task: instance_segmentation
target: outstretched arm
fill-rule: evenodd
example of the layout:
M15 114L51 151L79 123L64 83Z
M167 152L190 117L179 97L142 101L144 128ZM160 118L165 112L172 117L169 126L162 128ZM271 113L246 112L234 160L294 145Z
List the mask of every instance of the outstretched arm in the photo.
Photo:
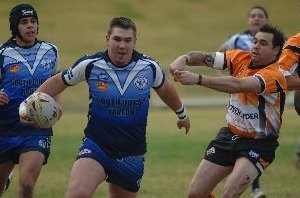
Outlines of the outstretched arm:
M164 83L160 88L154 90L156 91L156 92L165 104L169 106L177 115L179 119L178 118L177 125L180 130L183 126L185 129L186 133L188 133L190 127L190 123L186 110L181 101L178 95L174 86L166 79Z
M214 59L216 58L216 53L210 53L199 51L193 51L184 55L178 56L173 63L170 64L171 69L170 70L172 75L174 75L174 72L177 70L182 71L186 70L186 65L191 66L201 66L214 67L212 66L218 62Z
M201 85L205 87L213 89L221 92L230 93L242 93L249 92L260 93L262 90L261 85L258 80L254 79L256 78L252 76L241 78L237 78L230 76L218 77L214 77L196 74L188 71L175 71L174 76L175 80L180 82L184 85Z

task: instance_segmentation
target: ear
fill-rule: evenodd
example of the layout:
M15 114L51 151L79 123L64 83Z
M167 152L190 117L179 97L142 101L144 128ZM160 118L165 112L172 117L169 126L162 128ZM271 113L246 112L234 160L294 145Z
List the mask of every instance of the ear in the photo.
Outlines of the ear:
M277 46L273 48L273 52L276 58L279 53L281 49L282 50L283 49L278 46Z
M106 46L108 46L109 36L110 35L106 35Z

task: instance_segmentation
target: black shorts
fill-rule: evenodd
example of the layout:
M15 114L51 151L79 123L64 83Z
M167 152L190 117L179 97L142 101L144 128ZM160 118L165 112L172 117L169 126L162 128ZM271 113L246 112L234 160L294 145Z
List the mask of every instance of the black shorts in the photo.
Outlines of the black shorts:
M204 158L205 159L216 164L227 167L230 166L234 166L237 159L241 157L245 157L249 159L257 169L260 175L266 168L266 167L272 163L275 157L275 151L279 144L278 143L277 138L255 139L246 138L240 137L231 132L228 127L222 127L219 131L215 139L211 141L207 148L205 153Z

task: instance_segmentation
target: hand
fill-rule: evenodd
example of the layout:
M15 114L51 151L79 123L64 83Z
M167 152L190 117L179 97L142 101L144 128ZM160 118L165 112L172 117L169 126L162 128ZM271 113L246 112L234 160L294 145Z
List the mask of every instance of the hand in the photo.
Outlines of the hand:
M193 85L198 84L199 80L199 75L191 72L189 71L178 71L178 70L174 72L174 78L177 83L177 81L184 85Z
M0 91L0 105L3 105L8 104L9 100L7 94L4 92Z
M183 126L185 129L185 133L187 134L189 132L190 126L190 121L188 115L186 118L182 119L178 119L177 124L177 125L180 130Z
M20 114L20 122L24 124L28 125L32 127L39 128L35 123L34 121L30 120L31 119L27 116L25 115L21 116Z
M38 127L35 123L35 122L30 119L27 113L26 104L26 100L22 102L19 107L20 122L24 124L28 125L32 127L38 128Z
M181 71L185 71L186 69L185 70L187 59L187 55L184 55L177 57L174 62L170 64L170 72L172 75L173 76L174 76L174 72L177 70Z

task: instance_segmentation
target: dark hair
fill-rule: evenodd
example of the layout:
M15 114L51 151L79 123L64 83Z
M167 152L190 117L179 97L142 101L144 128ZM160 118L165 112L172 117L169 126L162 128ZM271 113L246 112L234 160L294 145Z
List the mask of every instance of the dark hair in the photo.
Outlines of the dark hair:
M11 9L10 14L9 20L11 33L14 36L21 36L18 27L18 25L21 19L28 17L33 17L37 19L37 24L38 22L38 18L37 13L33 7L34 6L32 6L28 4L19 4Z
M277 59L280 56L282 49L286 40L284 33L275 26L269 25L271 24L265 24L267 25L263 25L260 29L259 32L269 33L273 34L273 38L272 43L274 48L275 47L279 46L280 48L279 54L277 55Z
M108 34L109 36L112 32L112 29L115 27L119 27L123 29L132 29L134 33L135 38L137 33L137 32L135 23L129 18L125 17L115 17L117 18L113 18L110 22L109 25Z
M250 13L250 12L255 9L259 9L264 12L265 17L268 19L268 14L265 8L261 6L253 6L253 8L252 6L248 12L248 17Z

